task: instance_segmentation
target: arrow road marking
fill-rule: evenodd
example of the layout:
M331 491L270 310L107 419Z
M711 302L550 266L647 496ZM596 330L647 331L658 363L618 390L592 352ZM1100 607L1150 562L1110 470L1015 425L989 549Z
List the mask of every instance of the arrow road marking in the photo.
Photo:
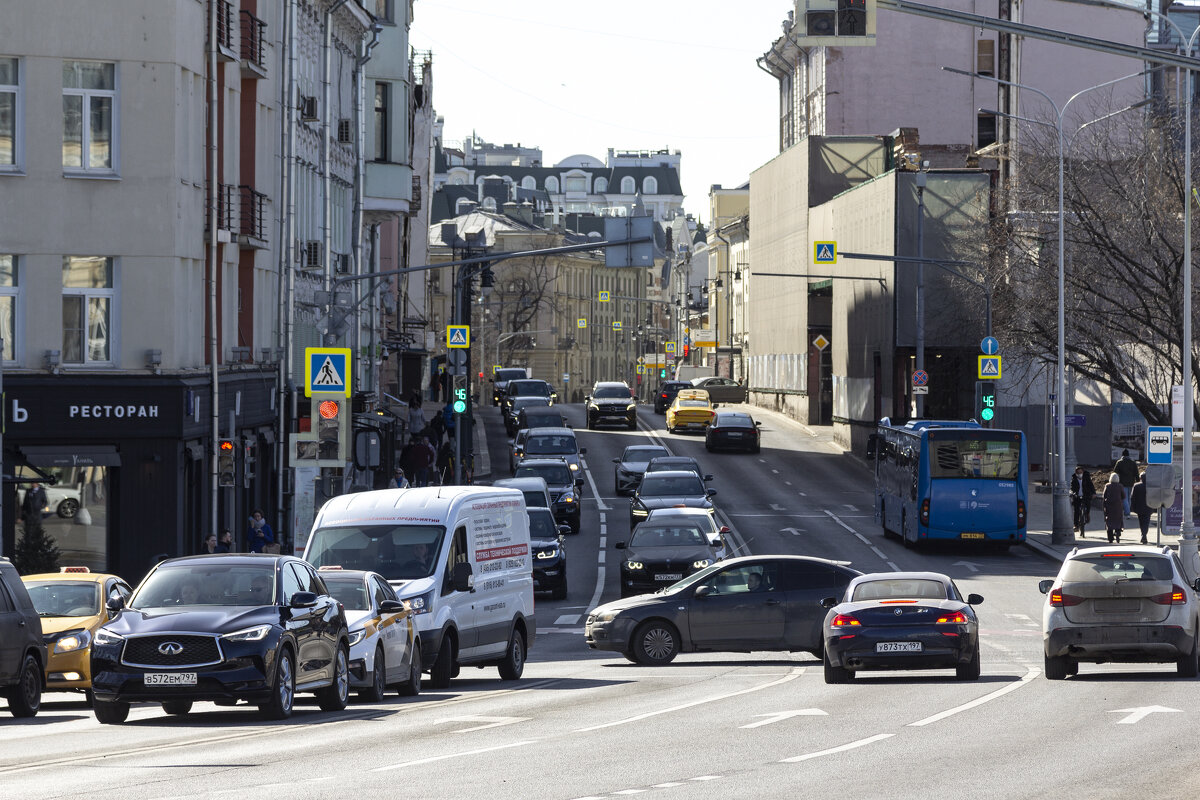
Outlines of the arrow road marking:
M804 715L805 716L826 716L828 713L816 708L808 708L799 710L778 712L767 714L754 715L757 718L767 718L757 722L746 725L738 726L742 729L751 729L779 722L792 717Z
M526 717L501 717L479 716L463 716L446 718L437 721L441 724L459 722L482 722L483 724L454 731L454 733L463 733L513 724L531 719Z
M800 529L791 527L781 529L781 532L789 533L797 536L801 534L805 529Z
M968 569L973 573L978 572L981 565L976 564L973 562L965 561L953 562L953 566L962 566Z
M1136 724L1149 715L1153 713L1182 713L1182 710L1159 706L1146 706L1148 707L1131 708L1116 710L1112 710L1106 713L1117 713L1128 714L1125 718L1118 720L1116 724Z
M776 511L784 511L785 509L781 506L777 504L770 504L770 506L771 510Z

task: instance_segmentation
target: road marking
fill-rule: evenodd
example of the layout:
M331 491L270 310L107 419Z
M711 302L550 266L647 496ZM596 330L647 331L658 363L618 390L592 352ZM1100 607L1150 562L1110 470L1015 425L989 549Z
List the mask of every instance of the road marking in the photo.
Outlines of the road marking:
M689 779L689 780L694 781L708 781L721 779L724 776L714 775L703 775L705 776L700 776Z
M793 484L789 481L785 481L785 485L790 486Z
M857 532L844 522L835 514L831 511L825 509L824 513L832 519L839 525L852 534Z
M980 565L973 562L965 561L959 561L952 564L954 566L963 566L969 570L973 573L978 573Z
M779 763L797 763L811 759L843 752L872 744L876 742L884 740L895 735L890 733L880 734L833 748L790 758L784 759Z
M764 717L768 719L746 725L739 726L740 729L751 729L760 727L778 722L797 716L827 716L827 712L816 708L808 708L799 710L778 712L755 715L760 718Z
M1034 626L1038 624L1037 622L1027 615L1018 613L1005 613L1004 616L1010 619L1016 620L1028 625Z
M791 527L781 529L780 533L789 533L792 535L797 536L801 534L805 529L800 529Z
M765 459L761 458L759 459L760 463L767 463Z
M772 468L772 473L776 474L780 474L780 471L777 469Z
M525 717L502 717L480 716L462 716L460 717L453 717L437 720L434 724L443 724L459 722L479 722L486 723L471 727L452 731L458 734L503 726L525 721L532 719Z
M870 544L869 540L861 533L854 533L855 537L857 538L865 544Z
M667 782L653 785L652 788L672 788L684 785L686 785L680 782Z
M880 550L877 546L871 546L872 551L880 558L886 560L886 554Z
M576 625L582 615L576 614L572 615L560 615L555 621L554 625Z
M779 512L787 510L782 506L777 504L772 503L770 506L771 510Z
M705 704L719 701L759 691L792 681L804 674L805 668L799 667L793 669L790 673L776 680L755 687L721 695L701 699L669 708L653 711L619 720L575 730L575 732L589 732L634 722L660 715L672 713L685 709Z
M1153 713L1182 713L1182 710L1159 706L1146 706L1148 707L1130 708L1109 711L1106 713L1124 713L1129 715L1125 718L1118 720L1116 724L1136 724L1149 715Z
M601 537L606 536L607 532L607 527L605 522L601 522L599 532Z
M887 560L886 564L887 563L891 570L897 572L901 571L899 567L893 562Z
M534 743L539 740L523 740L494 746L456 753L447 754L376 768L371 772L380 772L422 765L455 758L473 756L505 749L525 746Z
M931 724L942 720L959 713L989 702L1026 685L1040 672L1034 668L1029 668L1026 674L1021 679L993 692L962 705L944 711L921 720L907 724L911 727L919 727Z
M591 470L585 468L585 474L591 487L592 494L596 501L600 511L609 511L611 507L606 504L604 499L600 494L596 484Z
M606 553L602 546L598 554L598 564L605 564Z
M859 509L855 505L849 504L843 504L849 511L853 513L857 513Z
M633 789L628 789L624 790L616 791L611 794L615 795L631 795L641 793L648 791L648 789L640 788L635 788Z

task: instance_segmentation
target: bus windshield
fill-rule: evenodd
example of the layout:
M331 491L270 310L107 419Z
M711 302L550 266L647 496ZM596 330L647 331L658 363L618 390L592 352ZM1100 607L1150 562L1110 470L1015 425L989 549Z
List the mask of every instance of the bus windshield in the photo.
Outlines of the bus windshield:
M943 433L936 438L930 436L930 478L985 478L1005 480L1015 480L1019 477L1020 457L1020 442L1014 439L992 440L980 438L945 438Z

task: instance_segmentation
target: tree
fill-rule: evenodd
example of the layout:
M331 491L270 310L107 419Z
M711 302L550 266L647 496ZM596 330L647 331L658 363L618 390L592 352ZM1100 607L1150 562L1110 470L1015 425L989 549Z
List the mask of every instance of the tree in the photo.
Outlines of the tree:
M553 311L557 309L555 286L557 275L556 265L550 264L547 255L520 261L502 277L500 317L503 332L538 331L540 319L554 319L554 314L544 315L545 310ZM532 349L536 342L536 334L511 336L501 344L501 364L512 364L516 352Z
M40 514L36 512L25 518L23 526L24 530L15 547L13 562L19 573L23 575L58 572L60 567L59 561L61 554L53 538L46 533Z

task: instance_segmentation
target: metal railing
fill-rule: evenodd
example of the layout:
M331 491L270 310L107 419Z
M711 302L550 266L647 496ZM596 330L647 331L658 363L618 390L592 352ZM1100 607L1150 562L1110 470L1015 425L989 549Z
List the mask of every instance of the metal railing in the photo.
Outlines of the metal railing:
M267 196L248 185L241 185L237 188L239 192L239 234L263 241L267 239L265 215Z
M240 10L240 26L241 42L240 55L243 61L249 62L261 69L265 69L265 33L266 23L255 16L247 10Z
M217 199L217 230L233 230L233 209L235 201L234 192L237 187L221 183L218 188ZM210 204L207 199L208 195L206 191L205 218L205 231L211 230L211 215Z
M217 46L227 51L233 51L234 21L234 9L231 0L215 0L217 4Z

